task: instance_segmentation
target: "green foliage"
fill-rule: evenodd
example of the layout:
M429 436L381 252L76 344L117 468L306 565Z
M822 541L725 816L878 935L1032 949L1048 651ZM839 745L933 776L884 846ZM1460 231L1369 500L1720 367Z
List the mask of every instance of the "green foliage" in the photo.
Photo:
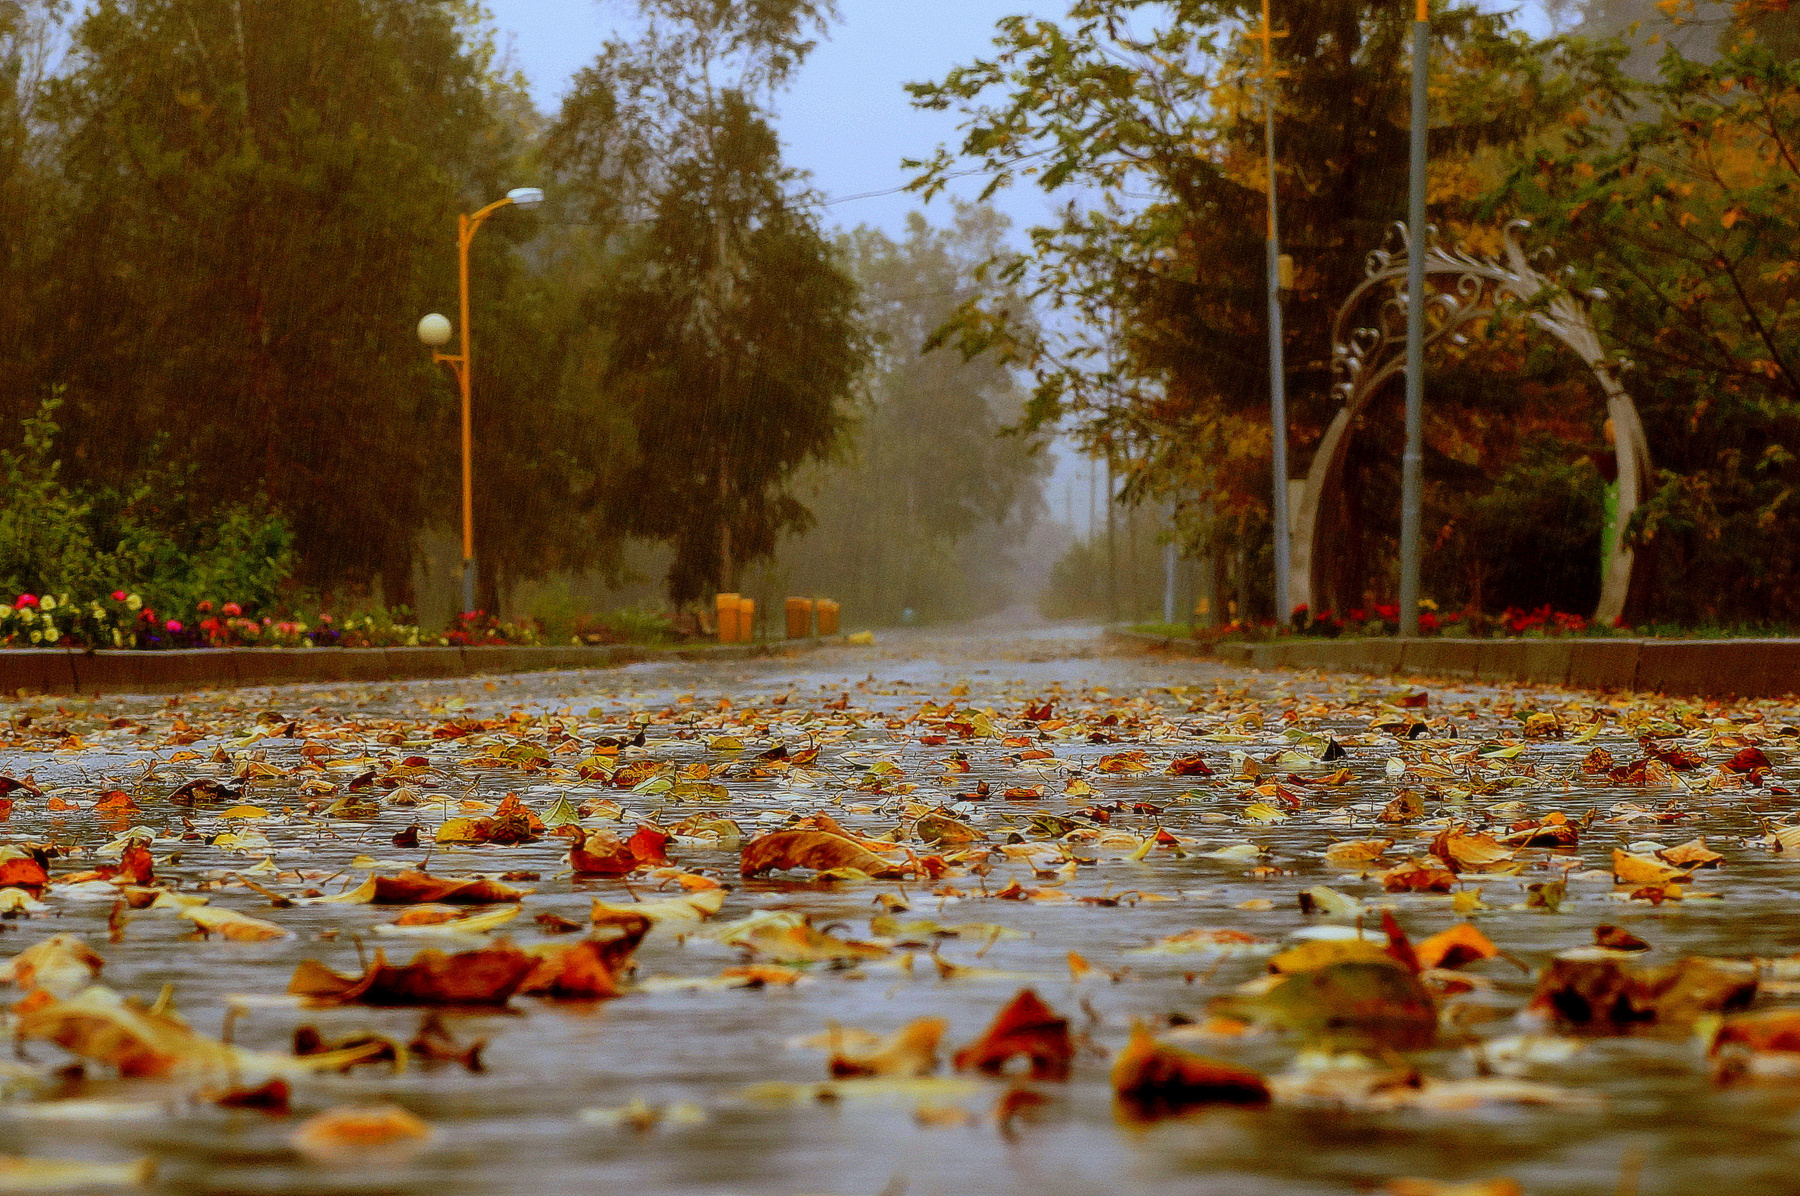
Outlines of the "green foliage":
M583 616L575 621L576 635L585 643L610 643L621 642L643 644L665 643L681 638L670 611L645 604L639 604L603 613L597 616Z
M1242 38L1261 17L1258 5L1232 0L1165 6L1138 0L1078 0L1063 19L1012 17L999 23L993 54L912 90L918 105L961 113L963 141L920 163L914 185L929 193L968 168L989 174L993 187L1028 183L1068 199L1057 220L1030 230L1030 249L994 264L1028 298L1058 314L1033 326L1016 318L1025 305L976 299L962 306L940 335L968 352L993 351L1031 371L1035 386L1026 424L1063 427L1125 475L1127 497L1174 496L1189 551L1266 557L1273 478L1297 476L1335 411L1330 370L1332 316L1406 204L1411 6L1384 0L1345 0L1284 6L1275 16L1288 35L1273 42L1277 80L1260 82L1257 47ZM1508 17L1457 3L1432 6L1432 219L1448 230L1469 215L1481 161L1539 137L1608 74L1608 58L1568 41L1537 42L1508 28ZM1286 381L1294 459L1270 469L1264 99L1273 100L1282 243L1297 259L1297 284L1284 298ZM1375 539L1372 573L1386 572L1385 545ZM1267 605L1267 597L1240 591L1247 611ZM1245 567L1260 589L1270 570Z
M385 0L234 0L198 5L172 0L97 0L73 26L71 68L46 83L35 118L43 149L37 188L54 214L43 259L56 265L31 286L16 336L27 366L0 380L0 408L22 419L47 384L65 386L66 467L73 482L106 484L164 460L198 468L196 497L204 504L263 490L294 530L301 578L321 588L358 587L384 578L389 594L407 589L415 536L435 510L453 510L453 403L407 330L453 275L455 212L465 195L492 196L508 142L491 113L481 54L465 23L467 5ZM510 221L484 234L494 249Z
M1658 475L1630 531L1635 545L1651 558L1650 585L1634 593L1629 614L1634 621L1729 622L1792 621L1800 616L1800 513L1793 500L1800 484L1800 300L1800 224L1791 199L1800 180L1795 155L1800 149L1800 65L1755 40L1739 36L1707 64L1667 54L1656 83L1636 88L1620 82L1616 94L1636 101L1635 118L1600 144L1548 144L1519 164L1495 199L1496 207L1532 217L1552 240L1581 248L1581 285L1599 285L1610 299L1598 308L1608 341L1637 366L1622 377L1640 408Z
M762 102L782 82L809 48L803 31L822 24L830 9L798 0L746 6L643 0L648 27L637 43L610 42L594 65L581 72L548 139L547 156L602 227L635 213L641 222L621 229L622 253L587 293L587 315L607 336L597 381L629 419L632 437L605 483L617 526L628 534L668 542L676 552L666 581L678 605L734 584L744 563L771 555L780 536L806 528L812 515L791 491L796 469L829 455L845 427L843 404L865 359L853 286L803 201Z
M150 606L172 611L192 611L201 601L236 602L248 608L268 608L292 565L291 536L284 523L262 506L223 502L202 513L182 496L193 493L190 480L168 470L154 472L118 490L73 489L64 483L55 453L57 399L45 400L36 415L25 421L21 449L0 451L0 489L8 496L0 508L0 594L68 594L85 603L120 589L140 594Z

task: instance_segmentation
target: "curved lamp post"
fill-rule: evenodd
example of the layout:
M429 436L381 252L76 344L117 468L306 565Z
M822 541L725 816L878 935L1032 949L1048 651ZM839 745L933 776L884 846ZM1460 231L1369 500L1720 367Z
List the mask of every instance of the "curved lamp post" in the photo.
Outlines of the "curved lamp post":
M543 200L543 191L537 188L517 188L472 214L458 214L459 322L455 329L459 334L459 350L455 355L435 351L449 341L453 330L449 319L435 312L421 318L417 331L421 342L433 348L433 361L450 365L458 381L461 400L462 529L462 611L474 611L476 567L474 553L472 479L471 352L469 329L469 248L476 231L489 215L504 206L534 207Z

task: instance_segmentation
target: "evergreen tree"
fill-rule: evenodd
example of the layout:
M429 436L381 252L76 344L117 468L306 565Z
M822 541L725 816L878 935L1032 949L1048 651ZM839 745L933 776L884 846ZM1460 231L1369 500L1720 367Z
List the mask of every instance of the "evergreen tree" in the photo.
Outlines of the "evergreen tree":
M790 490L796 469L831 452L844 428L844 405L865 358L854 287L819 228L795 173L783 165L766 104L810 48L806 33L823 27L830 9L800 0L741 6L718 0L642 0L646 33L638 43L609 42L594 65L581 72L549 139L548 157L593 224L615 233L621 251L611 280L597 283L589 294L589 317L606 332L608 346L597 393L627 412L634 436L611 486L610 503L625 533L669 542L676 553L666 581L677 604L735 585L744 563L771 554L780 536L805 529L811 514Z

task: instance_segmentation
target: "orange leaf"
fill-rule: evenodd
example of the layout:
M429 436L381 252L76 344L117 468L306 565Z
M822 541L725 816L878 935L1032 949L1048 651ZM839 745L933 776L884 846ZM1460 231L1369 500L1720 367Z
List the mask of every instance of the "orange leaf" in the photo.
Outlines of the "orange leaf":
M571 847L568 858L576 875L621 876L634 871L641 863L640 859L629 846L607 831L585 832L582 840Z
M741 875L749 877L776 870L805 869L825 871L841 868L853 868L874 877L893 878L905 875L915 870L911 864L897 864L878 856L852 839L823 830L785 829L758 836L743 847L740 864Z
M641 915L632 920L614 919L608 925L618 933L610 939L589 938L566 944L553 944L539 948L537 965L518 987L517 992L564 998L600 999L621 996L623 978L631 967L631 957L651 927L651 920Z
M297 967L287 992L337 1004L400 1005L454 1004L503 1005L538 967L540 960L503 939L490 947L452 954L433 949L423 950L406 965L389 965L382 950L376 949L373 962L359 978L338 973L313 960L305 960Z
M1484 934L1471 924L1464 922L1424 939L1415 945L1414 950L1420 965L1425 969L1456 968L1478 960L1497 957L1499 950Z
M1074 1049L1068 1021L1054 1014L1030 988L1024 988L999 1012L986 1031L977 1039L957 1052L952 1062L959 1071L972 1068L998 1075L1013 1057L1023 1054L1029 1060L1031 1078L1043 1080L1067 1080Z
M1111 1082L1122 1112L1133 1120L1151 1120L1176 1115L1207 1104L1263 1105L1270 1102L1270 1091L1260 1073L1196 1055L1156 1041L1142 1022L1134 1022L1130 1040L1111 1068Z
M635 858L643 864L659 866L669 864L666 848L672 836L648 824L641 824L625 845Z

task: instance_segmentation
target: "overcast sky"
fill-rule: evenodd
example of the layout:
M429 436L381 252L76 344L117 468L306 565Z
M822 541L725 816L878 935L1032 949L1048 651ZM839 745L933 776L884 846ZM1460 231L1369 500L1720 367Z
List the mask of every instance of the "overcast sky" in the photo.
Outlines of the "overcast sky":
M780 99L779 123L791 164L812 173L815 187L833 200L826 224L868 223L898 234L907 212L920 206L916 195L891 193L906 180L899 161L926 156L940 143L955 140L955 114L915 111L901 87L907 82L941 79L950 68L988 52L996 20L1013 12L1064 12L1066 4L1047 6L1028 0L838 0L843 19L807 61L791 90ZM538 107L554 113L574 71L591 62L614 23L627 20L635 7L627 0L486 0L502 33L511 35L516 62L529 78ZM1035 222L1049 210L1038 192L1029 188L995 201L1019 222ZM1546 30L1532 0L1524 5L1534 32ZM968 195L978 191L982 181L972 178L963 187ZM1517 5L1485 0L1483 7L1503 10Z

